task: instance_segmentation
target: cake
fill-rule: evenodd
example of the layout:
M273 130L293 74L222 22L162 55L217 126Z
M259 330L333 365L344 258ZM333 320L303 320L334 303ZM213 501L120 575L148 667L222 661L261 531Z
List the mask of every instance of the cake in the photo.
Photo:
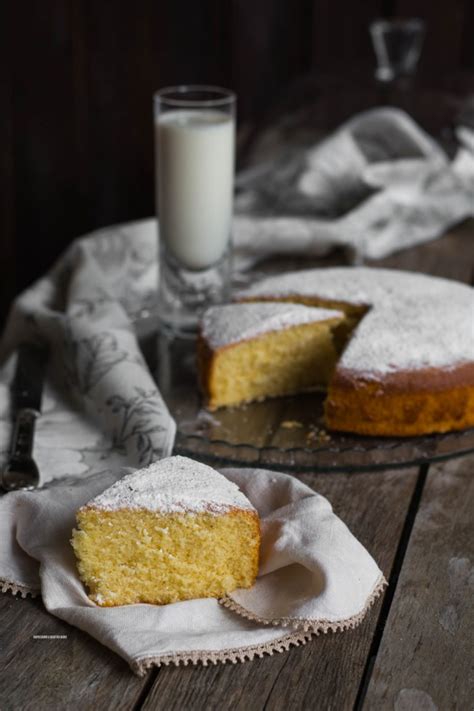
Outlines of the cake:
M408 436L463 429L474 425L474 292L472 288L457 282L415 273L382 269L346 267L308 270L270 277L240 293L235 308L247 308L249 302L302 304L310 307L337 310L345 313L345 322L337 332L346 345L335 349L336 355L325 404L325 424L330 429L369 435ZM211 333L217 326L212 314L204 317L204 330ZM210 378L204 365L204 378Z
M213 307L204 314L198 341L198 356L201 387L205 394L207 405L211 410L224 406L230 406L274 396L283 395L326 386L336 359L336 350L333 332L344 319L344 314L336 310L312 308L297 304L271 303L247 303Z
M164 604L201 597L220 597L239 587L246 588L253 586L258 568L260 537L259 519L257 512L236 485L210 467L187 458L178 456L165 459L127 475L79 509L71 543L75 552L80 578L87 588L90 599L100 606L113 606L138 603Z

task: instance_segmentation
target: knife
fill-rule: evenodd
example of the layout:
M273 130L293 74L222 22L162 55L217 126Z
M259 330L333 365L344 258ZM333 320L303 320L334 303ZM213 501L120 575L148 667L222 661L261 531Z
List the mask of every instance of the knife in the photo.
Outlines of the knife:
M31 490L38 486L40 477L38 468L32 456L35 427L36 419L41 415L41 404L43 384L47 358L47 351L45 347L26 343L19 346L15 375L11 387L11 395L15 422L9 459L3 470L1 478L1 485L7 492L19 489Z

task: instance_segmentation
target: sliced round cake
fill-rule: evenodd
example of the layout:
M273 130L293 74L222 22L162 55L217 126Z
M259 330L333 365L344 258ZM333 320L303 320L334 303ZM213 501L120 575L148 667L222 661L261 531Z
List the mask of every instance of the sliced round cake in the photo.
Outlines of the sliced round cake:
M255 509L236 485L210 467L181 456L162 460L126 476L77 511L77 528L73 532L72 542L81 579L88 589L90 598L100 606L111 606L138 603L163 604L200 597L220 597L239 587L249 587L254 583L258 569L260 538L259 518Z
M239 316L237 308L245 309L255 301L255 327L258 331L260 302L273 304L281 302L344 312L344 324L331 332L346 343L340 356L335 355L325 406L326 425L331 429L371 435L404 436L463 429L474 425L474 292L471 287L454 281L408 272L382 269L346 267L308 270L280 275L263 280L237 295L240 301L228 315L234 320L234 332L245 319L244 312ZM219 331L222 318L211 311L204 319L203 336ZM207 363L212 362L212 353L202 364L203 379L211 386L212 380ZM206 340L215 357L224 346L211 337ZM227 374L228 379L248 377L235 363L234 371ZM317 372L320 364L316 360L307 367ZM211 405L218 400L213 392L209 392ZM250 332L247 326L242 329L243 339ZM270 354L267 365L269 370L274 366ZM284 356L280 354L277 361L284 362ZM291 354L286 360L291 368ZM279 329L282 336L286 327Z

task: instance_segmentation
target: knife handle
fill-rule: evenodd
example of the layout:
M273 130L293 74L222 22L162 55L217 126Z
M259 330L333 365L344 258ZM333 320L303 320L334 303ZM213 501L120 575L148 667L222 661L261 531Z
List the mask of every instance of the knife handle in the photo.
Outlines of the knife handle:
M35 428L35 422L40 413L36 410L31 408L24 408L19 410L16 419L11 456L16 459L30 458L32 454Z

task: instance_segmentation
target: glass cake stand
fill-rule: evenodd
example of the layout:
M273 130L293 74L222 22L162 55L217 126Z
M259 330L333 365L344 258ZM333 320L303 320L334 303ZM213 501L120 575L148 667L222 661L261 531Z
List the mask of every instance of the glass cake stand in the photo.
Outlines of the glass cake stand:
M426 464L463 455L474 451L474 429L444 434L405 438L369 437L325 431L322 420L324 393L310 392L295 396L281 397L236 408L223 409L210 413L204 408L198 388L194 341L155 335L150 335L142 347L158 386L177 424L175 453L226 465L234 464L299 471L327 472L334 471L367 471Z

